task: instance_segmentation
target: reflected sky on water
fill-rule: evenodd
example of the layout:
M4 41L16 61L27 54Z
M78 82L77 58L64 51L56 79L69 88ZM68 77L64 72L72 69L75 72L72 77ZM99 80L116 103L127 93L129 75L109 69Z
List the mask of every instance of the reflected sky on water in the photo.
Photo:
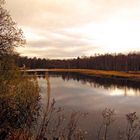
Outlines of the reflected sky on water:
M90 137L88 134L88 139L92 139L96 134L93 130L97 129L98 123L99 125L102 118L101 119L101 114L104 109L107 108L115 109L116 119L117 120L114 124L115 126L112 130L111 135L115 132L116 126L117 128L122 127L124 127L125 121L125 115L130 112L135 112L135 110L140 117L140 89L138 85L138 83L134 84L134 85L129 82L124 81L124 83L121 81L115 82L113 79L112 82L114 84L107 83L108 82L106 79L102 83L100 78L95 79L84 77L85 78L78 76L74 75L60 74L61 73L57 74L52 73L54 74L49 74L50 89L50 97L51 99L55 99L57 108L58 107L62 107L66 110L66 114L69 111L78 111L85 112L89 113L88 119L83 120L82 123L82 127L86 130L92 135ZM40 90L41 96L41 100L42 104L46 105L47 101L47 97L48 98L46 93L47 89L47 84L46 80L43 75L39 77L41 78L38 78L39 84L41 91ZM128 82L128 87L127 85Z

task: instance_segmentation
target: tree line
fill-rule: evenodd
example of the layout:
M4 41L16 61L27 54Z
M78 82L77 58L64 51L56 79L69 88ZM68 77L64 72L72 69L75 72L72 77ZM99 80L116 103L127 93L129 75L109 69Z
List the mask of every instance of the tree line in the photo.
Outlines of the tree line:
M71 59L62 59L64 60L56 59L51 59L39 58L33 57L35 58L21 57L17 57L16 60L16 64L20 67L26 66L26 68L32 69L39 68L43 69L45 68L49 69L50 68L55 68L74 69L87 69L104 70L123 71L140 71L140 52L134 53L124 54L118 53L120 54L112 54L96 55L88 57L79 57Z

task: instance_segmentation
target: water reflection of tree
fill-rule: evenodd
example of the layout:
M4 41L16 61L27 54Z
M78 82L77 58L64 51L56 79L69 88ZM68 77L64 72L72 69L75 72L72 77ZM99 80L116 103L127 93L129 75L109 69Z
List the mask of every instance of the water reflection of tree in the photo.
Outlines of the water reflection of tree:
M131 81L127 80L107 78L88 76L76 73L60 72L50 72L48 73L52 75L52 76L59 77L63 77L61 78L65 81L71 80L71 79L75 80L79 82L82 82L84 84L90 84L90 86L92 86L96 88L112 89L116 89L116 88L120 89L124 89L125 91L124 95L127 96L127 91L131 89L135 91L136 96L140 96L139 94L140 92L140 88L139 86L140 82L136 81ZM44 73L43 72L39 72L38 74L43 77L44 77Z
M81 117L85 116L85 114L80 112L73 112L69 115L71 116L66 116L65 111L60 107L56 108L55 105L55 100L52 100L51 102L51 92L50 81L48 73L45 73L47 74L40 76L43 77L46 79L47 90L46 89L47 99L47 103L45 109L44 116L41 123L40 128L37 135L36 140L48 140L46 139L52 140L56 140L60 139L67 140L73 140L71 139L78 140L84 140L85 138L85 136L84 131L81 130L79 126L79 120L81 124ZM111 135L109 132L110 130L111 132L112 121L111 117L113 113L112 112L109 108L109 111L108 109L103 111L103 125L101 125L101 127L98 133L98 139L103 139L101 138L107 139L112 136ZM140 130L139 127L140 125L138 124L139 125L131 125L126 129L129 129L125 132L126 131L120 131L116 130L116 133L119 138L117 139L120 140L127 140L130 138L130 134L131 134L135 137L139 137ZM71 75L69 74L65 76L66 75L60 75L58 74L54 76L56 76L60 77L61 76L64 80L68 80L73 79L79 81L83 80L82 81L82 82L87 83L87 82L92 84L93 81L91 79L90 83L86 78L82 79L80 76L76 77L77 75L75 77L71 77ZM127 122L128 124L132 122L133 120L133 115L135 118L135 113L131 113L127 115ZM134 122L137 124L137 118ZM133 133L129 131L131 130L134 132ZM103 87L105 86L103 85L102 85ZM112 113L111 114L111 115L108 114ZM131 139L134 140L136 139Z
M46 89L47 97L47 101L44 114L43 113L43 118L37 135L36 140L43 140L47 139L52 140L59 140L57 139L69 140L73 139L80 140L84 137L83 133L84 134L82 130L78 128L78 124L81 118L85 116L87 114L82 113L78 111L77 112L73 112L69 115L65 115L64 109L60 107L56 108L55 105L56 103L54 99L51 100L51 92L50 81L48 73L46 71L45 76L46 77L42 76L46 79L47 85L47 91Z
M38 132L37 138L35 139L39 140L44 138L46 131L47 125L50 119L50 117L52 113L54 104L54 101L51 106L50 108L50 99L51 91L49 77L48 73L46 71L45 77L47 84L47 88L46 92L47 96L47 104L45 110L44 116L40 126L40 128Z

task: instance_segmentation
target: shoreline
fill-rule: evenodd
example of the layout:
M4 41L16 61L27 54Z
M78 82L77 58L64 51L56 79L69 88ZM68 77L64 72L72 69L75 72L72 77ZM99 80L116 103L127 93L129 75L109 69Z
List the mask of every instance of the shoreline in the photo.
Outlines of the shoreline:
M84 75L93 77L106 78L118 79L122 80L126 80L140 82L140 71L131 71L127 72L115 71L97 70L85 69L29 69L24 71L31 72L37 72L35 71L42 72L65 72L78 73Z
M98 70L82 69L48 69L45 71L52 72L67 72L78 73L84 75L96 77L107 78L118 79L127 80L140 82L140 72L136 72L132 71L128 72L112 71Z

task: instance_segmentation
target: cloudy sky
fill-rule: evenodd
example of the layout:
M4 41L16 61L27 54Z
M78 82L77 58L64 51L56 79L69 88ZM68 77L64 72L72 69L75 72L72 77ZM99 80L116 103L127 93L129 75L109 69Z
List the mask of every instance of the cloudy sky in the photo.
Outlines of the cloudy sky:
M80 56L94 55L96 53L107 53L122 52L124 53L134 51L140 51L140 0L7 0L6 7L10 12L13 18L23 30L27 41L26 47L17 49L23 55L31 57L38 56L36 57L55 58L70 58Z

